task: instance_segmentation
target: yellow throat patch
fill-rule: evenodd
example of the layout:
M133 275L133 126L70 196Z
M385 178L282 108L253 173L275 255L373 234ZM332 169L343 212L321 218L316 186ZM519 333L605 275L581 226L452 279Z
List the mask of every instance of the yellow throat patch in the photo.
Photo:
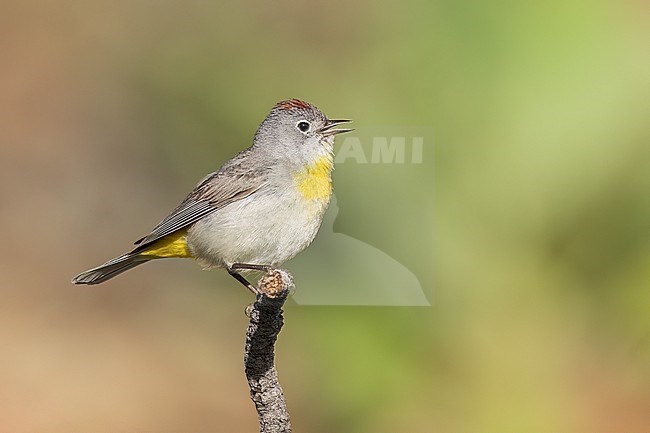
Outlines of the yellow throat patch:
M298 190L304 199L309 200L321 200L325 201L329 200L332 191L331 172L333 168L333 162L330 156L324 156L317 159L315 163L309 166L304 170L294 175L297 182Z
M160 258L192 258L192 255L187 244L187 229L182 229L162 238L155 242L139 254L142 256L155 259Z

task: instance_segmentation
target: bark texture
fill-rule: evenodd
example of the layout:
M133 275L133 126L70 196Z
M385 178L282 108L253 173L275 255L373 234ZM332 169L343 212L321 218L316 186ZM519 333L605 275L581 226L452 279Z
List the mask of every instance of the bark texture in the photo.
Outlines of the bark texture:
M255 302L246 310L250 320L246 335L245 354L244 358L246 375L250 389L251 398L257 409L261 433L286 433L291 432L291 425L282 388L278 380L277 373L274 363L274 348L277 337L283 325L283 313L282 308L289 292L293 287L292 276L285 271L273 269L267 272L260 280L258 284L259 293Z

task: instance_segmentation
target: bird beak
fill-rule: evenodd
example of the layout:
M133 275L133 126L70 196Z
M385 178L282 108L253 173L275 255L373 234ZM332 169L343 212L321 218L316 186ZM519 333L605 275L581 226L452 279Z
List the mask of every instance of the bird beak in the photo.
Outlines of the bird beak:
M331 129L334 127L341 124L350 122L352 120L344 119L336 119L334 120L328 120L328 123L322 128L319 131L322 135L327 136L331 136L339 134L353 131L355 129Z

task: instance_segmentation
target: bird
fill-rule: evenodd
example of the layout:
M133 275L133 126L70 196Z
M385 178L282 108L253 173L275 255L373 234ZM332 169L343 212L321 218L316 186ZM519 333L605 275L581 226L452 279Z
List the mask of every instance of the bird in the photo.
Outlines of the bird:
M177 207L146 235L135 242L133 249L96 267L83 272L73 278L71 283L91 285L102 283L130 269L150 261L165 258L193 258L206 269L222 268L253 293L259 292L242 274L251 271L266 271L276 268L308 247L316 236L332 195L332 183L331 174L334 167L334 139L336 135L352 131L352 129L335 127L351 121L347 119L330 119L312 104L298 99L289 99L276 103L256 130L251 145L223 164L220 169L205 176Z

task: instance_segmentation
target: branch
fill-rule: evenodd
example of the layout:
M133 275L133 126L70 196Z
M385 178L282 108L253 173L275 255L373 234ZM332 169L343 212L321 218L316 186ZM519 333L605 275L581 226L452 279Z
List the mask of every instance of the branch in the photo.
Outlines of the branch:
M260 428L260 433L291 433L290 419L286 407L286 402L279 382L274 364L274 346L283 324L282 308L293 283L291 275L282 270L270 270L258 281L258 287L260 291L254 304L246 310L250 320L246 335L245 354L244 358L246 375L250 389L251 398L255 405L258 413Z

